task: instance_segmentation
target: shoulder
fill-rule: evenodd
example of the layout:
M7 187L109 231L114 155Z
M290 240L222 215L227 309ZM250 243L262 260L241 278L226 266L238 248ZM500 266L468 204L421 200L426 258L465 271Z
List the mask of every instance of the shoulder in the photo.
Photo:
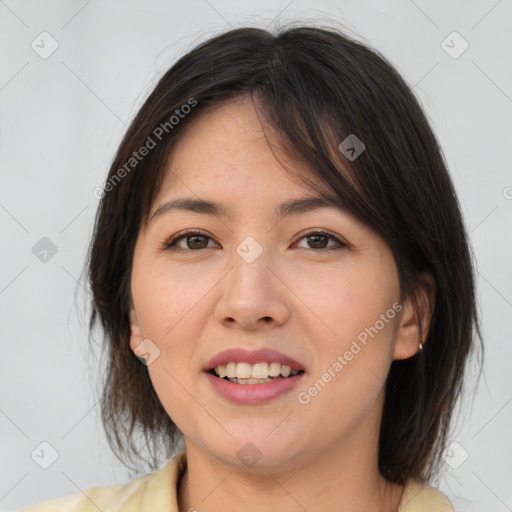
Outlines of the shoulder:
M161 510L167 510L174 512L173 505L176 500L176 483L186 461L185 452L180 452L167 461L165 465L152 473L138 477L125 484L90 487L69 495L54 497L20 510L19 512L96 512L101 511L106 512L122 510L123 512Z
M454 512L453 506L447 496L439 490L427 484L423 484L415 480L411 480L406 483L399 508L399 512Z

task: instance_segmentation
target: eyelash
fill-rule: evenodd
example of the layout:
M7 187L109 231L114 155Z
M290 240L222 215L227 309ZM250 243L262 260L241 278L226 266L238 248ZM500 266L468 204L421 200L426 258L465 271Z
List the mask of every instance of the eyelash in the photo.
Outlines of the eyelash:
M184 230L186 231L181 231L161 245L161 250L179 250L189 252L197 252L208 248L198 249L185 249L175 246L179 241L184 238L197 235L212 240L214 239L200 231L192 230ZM340 245L321 249L310 249L315 252L326 253L332 251L343 249L348 247L348 244L344 243L331 233L323 230L316 230L304 234L295 241L298 242L304 238L315 235L319 235L327 237L336 241Z

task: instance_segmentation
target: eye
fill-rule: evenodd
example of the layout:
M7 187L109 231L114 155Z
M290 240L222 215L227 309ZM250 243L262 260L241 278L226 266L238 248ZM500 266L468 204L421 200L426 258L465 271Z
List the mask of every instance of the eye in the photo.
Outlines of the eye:
M199 231L190 230L188 231L182 231L178 233L170 239L163 245L163 249L170 249L174 247L183 250L192 249L192 250L209 248L207 246L207 240L213 240L209 236ZM181 240L185 240L185 247L178 245Z
M329 232L325 231L312 231L307 233L300 238L299 237L299 241L305 239L310 248L316 249L315 252L321 252L328 251L337 250L348 247L348 245L340 240L335 236ZM329 247L325 246L329 239L335 241L337 245Z
M189 230L180 232L163 244L162 249L167 250L174 248L181 250L192 250L194 251L208 248L208 240L213 241L213 239L201 231ZM348 247L348 245L329 232L325 231L311 231L298 239L298 241L305 239L310 246L304 248L309 248L317 252L337 250ZM326 246L329 240L333 240L338 244L330 247ZM186 246L179 245L183 240Z

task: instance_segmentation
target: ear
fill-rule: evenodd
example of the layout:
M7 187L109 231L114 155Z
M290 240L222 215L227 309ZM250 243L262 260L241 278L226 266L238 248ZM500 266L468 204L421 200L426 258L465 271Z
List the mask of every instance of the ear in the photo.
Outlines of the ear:
M135 352L135 350L142 341L144 339L141 332L141 328L133 302L131 302L129 317L130 323L130 346L131 350Z
M398 329L394 352L394 360L406 359L412 357L418 352L420 343L425 344L429 329L431 320L435 305L435 281L433 277L430 273L423 273L418 276L419 284L414 293L414 297L410 297L406 299Z

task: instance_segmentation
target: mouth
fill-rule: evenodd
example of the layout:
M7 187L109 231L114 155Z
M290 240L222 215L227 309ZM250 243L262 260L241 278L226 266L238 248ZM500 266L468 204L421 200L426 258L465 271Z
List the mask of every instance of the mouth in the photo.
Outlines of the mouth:
M272 401L283 395L288 394L303 381L307 373L306 366L287 355L270 348L266 348L250 351L237 347L221 352L208 361L203 367L203 371L217 395L231 402L239 404L260 404Z
M293 370L288 366L277 363L258 363L254 365L250 365L247 363L242 363L243 367L239 368L239 362L235 368L235 363L226 365L220 365L207 371L211 375L220 379L236 384L251 385L267 383L285 379L289 379L301 374L305 373L304 370Z
M269 363L264 362L252 364L241 362L232 362L225 365L220 365L204 371L214 391L221 397L233 403L248 405L264 404L272 401L283 395L289 395L292 389L299 385L306 375L305 370L299 369L292 370L289 366L277 362Z

